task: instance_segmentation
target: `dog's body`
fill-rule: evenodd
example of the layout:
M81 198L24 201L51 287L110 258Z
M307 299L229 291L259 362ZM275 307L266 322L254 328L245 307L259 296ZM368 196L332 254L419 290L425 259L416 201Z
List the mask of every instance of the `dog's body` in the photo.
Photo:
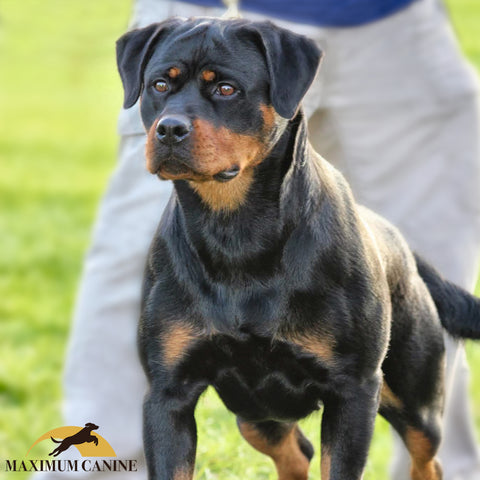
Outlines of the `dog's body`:
M118 43L119 68L126 91L125 107L131 106L142 92L142 117L148 132L147 165L151 172L174 181L175 191L155 237L147 267L139 342L144 367L151 386L145 405L145 447L151 478L185 480L193 475L196 441L194 408L205 387L212 384L228 408L237 415L240 432L256 448L274 458L280 480L306 479L313 448L294 423L324 405L322 424L322 480L361 479L376 415L378 410L401 434L412 457L413 480L440 480L441 470L435 456L440 440L444 360L443 327L458 336L480 336L480 309L478 300L440 278L434 270L411 253L397 230L372 212L356 205L344 178L309 146L303 114L297 108L317 69L321 54L311 41L266 23L204 19L184 21L175 19L126 34Z
M51 441L61 444L53 450L49 455L57 456L61 453L66 450L73 445L77 445L85 443L95 443L95 445L98 445L98 437L91 434L92 430L95 430L99 428L98 426L92 423L87 423L80 431L75 434L68 437L60 441L56 440L51 436Z

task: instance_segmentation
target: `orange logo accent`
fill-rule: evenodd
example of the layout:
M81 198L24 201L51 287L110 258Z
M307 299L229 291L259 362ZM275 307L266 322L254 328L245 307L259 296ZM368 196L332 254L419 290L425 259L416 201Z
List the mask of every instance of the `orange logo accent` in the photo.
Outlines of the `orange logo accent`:
M49 439L53 442L55 447L48 455L56 457L72 446L76 447L82 457L116 457L116 453L107 441L97 433L93 434L92 431L100 428L92 423L86 423L85 427L71 426L60 427L47 432L36 440L29 449L26 455L26 457L34 446L43 441Z

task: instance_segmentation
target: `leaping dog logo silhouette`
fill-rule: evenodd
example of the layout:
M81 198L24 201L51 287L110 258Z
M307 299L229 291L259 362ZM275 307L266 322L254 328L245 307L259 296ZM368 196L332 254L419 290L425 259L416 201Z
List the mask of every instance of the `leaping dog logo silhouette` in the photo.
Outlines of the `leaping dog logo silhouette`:
M55 457L73 445L77 445L85 443L89 443L93 442L97 447L99 442L98 437L91 434L92 430L95 430L99 428L98 426L92 423L86 423L84 428L77 433L68 437L67 437L60 441L54 439L51 435L51 440L56 443L61 444L51 452L49 454Z
M61 427L47 432L36 440L27 453L27 455L34 446L40 442L49 439L58 445L54 450L49 453L49 456L56 457L67 450L72 446L76 447L83 457L116 457L115 452L108 442L98 433L92 434L92 431L99 429L99 425L89 422L84 427L72 426Z

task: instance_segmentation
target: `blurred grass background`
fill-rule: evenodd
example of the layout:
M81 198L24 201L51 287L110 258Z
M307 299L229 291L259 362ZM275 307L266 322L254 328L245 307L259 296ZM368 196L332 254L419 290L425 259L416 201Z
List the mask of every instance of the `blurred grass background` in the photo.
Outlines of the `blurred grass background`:
M3 0L0 4L0 202L2 209L0 220L0 459L22 459L32 442L44 432L61 425L61 373L74 297L96 207L116 159L116 118L122 99L121 85L116 72L114 42L125 30L130 12L130 2L126 0ZM240 439L232 417L210 392L202 399L198 410L199 434L197 477L203 479L275 478L269 460L255 452ZM480 71L480 5L474 0L449 0L448 5L464 51ZM385 478L391 446L388 426L379 419L365 480ZM480 432L480 347L469 344L467 348L472 372L472 403L477 432ZM319 415L304 422L304 428L318 449ZM319 479L319 457L317 452L310 478ZM20 480L26 478L27 474L9 474Z

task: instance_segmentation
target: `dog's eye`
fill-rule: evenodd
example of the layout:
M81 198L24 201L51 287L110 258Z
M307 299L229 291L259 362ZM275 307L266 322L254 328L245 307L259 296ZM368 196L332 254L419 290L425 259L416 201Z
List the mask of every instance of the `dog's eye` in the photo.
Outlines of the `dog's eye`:
M155 90L156 90L161 93L168 91L169 88L167 83L166 82L162 80L159 80L155 82L153 86L154 86Z
M221 83L223 84L219 84L216 88L215 93L216 94L220 96L230 96L237 92L236 88L231 85L226 83Z

